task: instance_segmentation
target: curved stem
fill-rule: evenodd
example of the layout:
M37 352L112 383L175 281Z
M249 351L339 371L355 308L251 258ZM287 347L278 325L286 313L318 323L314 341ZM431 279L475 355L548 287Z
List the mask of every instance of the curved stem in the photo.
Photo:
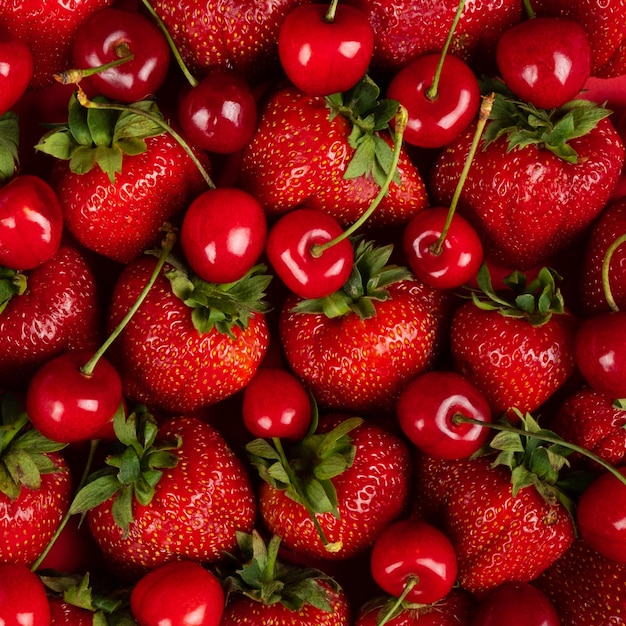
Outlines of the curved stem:
M617 248L626 242L626 233L616 239L608 248L604 256L601 268L601 282L605 298L611 310L617 312L619 308L614 298L610 285L609 273L610 263L613 255Z
M79 83L82 79L126 63L134 59L134 54L129 52L117 59L108 63L95 67L79 69L77 68L67 70L53 75L53 78L58 82L64 85Z
M436 100L438 97L438 87L443 66L448 50L450 46L465 4L465 0L460 0L455 14L454 19L441 52L437 67L435 73L433 82L426 92L426 97L430 100Z
M384 626L394 615L398 609L403 603L406 597L410 592L419 582L419 578L414 575L408 577L404 588L402 594L398 597L396 601L385 614L379 622L377 619L377 626Z
M337 8L338 4L338 0L331 0L329 7L325 15L324 20L330 23L334 22Z

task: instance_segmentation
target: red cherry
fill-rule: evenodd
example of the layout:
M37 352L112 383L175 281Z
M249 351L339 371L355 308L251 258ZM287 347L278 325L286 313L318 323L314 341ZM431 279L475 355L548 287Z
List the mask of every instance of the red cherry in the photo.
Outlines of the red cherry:
M447 536L435 526L422 521L408 519L396 522L387 527L377 538L371 551L371 572L375 581L385 592L397 597L404 594L404 600L411 603L429 604L439 601L449 593L454 585L457 572L457 564L455 550ZM407 593L407 587L412 586Z
M281 217L270 230L267 242L266 251L269 261L280 278L291 291L302 298L313 299L325 297L335 292L344 285L351 273L354 260L354 252L351 242L346 238L316 254L314 246L326 244L343 234L342 227L335 218L320 210L303 208L294 210Z
M307 434L311 421L311 403L308 395L300 380L288 371L276 368L260 368L245 388L243 398L242 413L244 424L250 433L255 437L300 440Z
M606 470L586 488L579 500L577 508L577 521L579 530L582 537L590 546L605 557L626 564L626 485L610 472ZM619 472L626 478L626 468L618 468Z
M22 175L13 179L0 190L0 265L15 270L27 270L35 268L52 257L59 248L63 227L63 218L61 206L55 192L45 180L35 175Z
M0 115L3 115L12 108L26 90L33 76L33 57L29 46L15 37L3 31L0 31Z
M267 236L267 227L265 213L257 200L248 193L236 188L218 188L205 191L191 203L184 216L181 228L180 239L185 256L193 271L205 281L217 283L229 283L240 279L253 267L264 249Z
M210 152L221 154L229 154L243 149L251 140L256 130L257 114L257 104L251 89L243 79L224 71L214 71L198 84L187 91L182 97L178 106L178 120L186 136L199 147Z
M400 70L392 79L387 90L386 97L400 102L408 111L408 121L404 136L406 142L419 147L428 148L436 148L446 146L463 131L475 117L480 105L480 89L474 73L464 61L448 54L444 60L435 93L430 93L440 59L440 54L431 54L419 57Z
M98 68L132 54L133 59L113 67L91 74L84 79L93 89L111 99L127 103L134 103L155 94L166 78L169 66L170 50L168 43L160 29L148 18L136 12L114 8L105 8L91 14L78 28L73 45L73 61L79 69Z
M50 609L44 585L36 574L30 571L27 566L8 563L0 564L0 623L4 626L50 626Z
M122 384L119 375L113 366L101 357L90 375L86 375L82 370L92 356L87 350L65 353L51 360L36 373L31 380L26 393L26 410L33 425L41 434L54 441L66 443L91 439L109 422L122 402Z
M454 416L459 415L488 423L493 419L489 404L481 392L472 384L459 374L449 371L429 371L412 380L402 391L397 404L397 414L400 426L404 433L422 453L433 457L447 459L456 459L468 457L482 447L489 435L489 429L476 424L454 422Z
M483 260L483 248L479 237L472 225L461 215L454 213L443 241L440 245L440 239L449 215L449 209L442 207L426 208L418 213L406 225L403 236L403 248L406 260L410 268L421 281L435 288L447 289L458 287L470 281L476 274Z
M523 100L531 103L539 108L549 109L560 106L578 95L590 74L591 62L591 48L584 28L576 21L561 17L535 17L519 23L505 31L499 38L496 50L496 60L500 75L510 90Z
M374 45L374 33L365 13L359 9L346 4L336 5L335 1L330 10L322 4L302 4L293 9L284 20L279 32L278 49L281 64L290 81L302 91L310 95L323 96L349 90L363 77L371 61Z

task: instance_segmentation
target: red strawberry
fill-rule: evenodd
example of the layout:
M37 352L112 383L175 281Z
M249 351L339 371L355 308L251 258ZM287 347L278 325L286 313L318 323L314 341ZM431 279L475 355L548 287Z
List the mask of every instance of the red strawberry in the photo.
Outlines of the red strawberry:
M93 626L94 622L94 613L84 608L73 605L59 597L54 596L49 598L50 610L50 626Z
M362 552L370 546L381 531L404 511L407 499L411 469L409 453L403 440L372 422L332 413L320 421L318 430L285 449L283 456L265 440L257 439L246 446L264 481L258 491L260 515L270 531L282 538L284 547L296 553L324 559L345 559Z
M320 209L330 214L343 224L355 222L375 198L384 179L391 154L391 140L387 127L397 107L393 101L385 101L375 109L371 108L380 94L377 86L366 78L350 92L325 98L305 95L293 87L282 88L271 94L260 113L257 131L251 142L243 152L239 184L257 198L270 216L282 214L303 204L310 208ZM368 220L368 225L397 224L405 222L427 204L425 185L420 174L403 149L399 160L396 182L391 183L388 193ZM372 123L377 131L372 132Z
M157 124L133 113L85 108L73 95L69 107L69 125L55 128L43 137L36 148L60 159L51 173L51 182L59 198L67 228L83 246L116 261L125 263L137 257L160 239L159 230L164 222L183 209L198 194L208 187L203 175L176 139ZM158 118L159 113L152 102L146 101L132 105Z
M258 266L237 282L223 285L204 282L179 267L166 264L165 273L161 273L144 301L114 344L111 359L116 365L123 381L125 395L131 400L146 403L152 408L173 412L190 411L219 401L241 390L253 376L266 352L269 341L267 324L264 315L265 303L261 300L271 277L261 274L264 266ZM148 281L157 260L148 257L135 260L126 266L115 286L109 316L109 328L113 329L127 313Z
M321 406L367 413L392 412L401 390L409 379L433 366L441 351L448 328L450 297L446 292L427 287L403 268L386 264L392 247L375 248L371 242L359 244L353 273L341 290L322 300L303 300L292 296L286 299L279 321L279 331L286 358L293 371L311 391Z
M3 429L0 433L0 563L11 563L32 566L49 542L69 507L72 487L69 468L63 457L58 452L63 446L45 438L30 426L26 414L21 412L17 399L6 393L0 396Z
M450 329L450 349L454 368L476 386L485 395L495 415L516 407L521 412L533 411L551 397L569 378L575 372L574 343L576 320L566 309L551 270L542 269L536 279L527 284L524 275L516 272L506 279L511 290L495 292L492 287L487 269L484 265L479 272L478 280L483 293L472 292L473 300L462 304L454 313Z
M458 578L460 586L473 593L486 591L508 581L528 582L534 579L564 553L574 540L574 527L568 500L559 489L558 472L566 462L556 446L541 447L532 437L504 432L495 436L490 449L500 451L495 461L488 456L448 461L422 456L417 457L414 490L415 515L437 524L448 536L455 547L458 561ZM521 421L525 429L532 432L540 430L538 425L528 413Z
M536 586L546 593L554 604L561 619L561 626L603 626L624 624L626 620L626 565L603 557L585 543L582 539L578 539L564 555L560 558L535 581Z
M72 512L86 512L89 526L108 563L120 575L134 577L161 564L183 558L206 562L222 560L225 552L236 548L236 530L250 531L255 519L255 502L247 474L242 464L215 429L197 418L180 416L164 420L159 427L150 414L143 412L116 419L115 428L119 439L126 447L123 453L107 458L107 469L80 491L72 505Z
M4 338L0 345L0 386L12 389L25 387L35 370L53 357L67 350L86 349L95 349L100 333L97 286L93 273L83 253L73 246L63 244L58 252L44 264L28 272L21 273L0 269L0 280L6 300L0 303L0 335Z
M475 155L458 202L458 211L471 222L481 236L487 256L509 267L522 270L549 263L552 257L577 241L605 206L618 180L624 159L624 145L608 117L609 111L584 100L577 100L550 111L541 110L497 94L489 121L485 130L483 147ZM447 205L452 198L475 131L472 124L469 129L447 147L434 165L430 190L435 201Z

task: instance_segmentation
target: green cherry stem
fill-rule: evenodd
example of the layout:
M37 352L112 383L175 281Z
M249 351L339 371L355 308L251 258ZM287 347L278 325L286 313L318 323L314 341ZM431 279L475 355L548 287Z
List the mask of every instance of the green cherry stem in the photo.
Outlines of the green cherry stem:
M460 0L456 10L454 18L443 47L440 56L436 69L432 85L426 90L426 96L429 100L433 101L437 99L439 95L438 91L438 87L444 62L460 19L465 4L465 0Z
M440 236L431 248L432 253L436 255L440 254L452 221L464 184L466 180L486 124L489 118L495 97L494 92L490 95L483 97L479 111L478 121L469 152L465 161L464 166L458 180Z
M126 63L134 59L134 54L130 52L126 44L118 46L118 54L119 58L108 63L96 67L79 69L75 68L63 71L53 76L56 81L64 85L73 84L78 84L82 79Z
M395 615L397 611L402 605L406 597L410 592L419 582L419 577L412 575L407 578L406 583L401 595L396 600L394 603L380 620L376 622L377 626L383 626L389 622Z
M210 189L214 189L215 185L208 173L185 139L178 133L162 118L149 112L134 106L114 103L95 102L89 99L83 90L79 86L77 92L77 98L80 104L86 108L116 110L130 112L143 117L149 120L160 127L171 135L183 149L196 166Z
M408 121L408 113L405 107L400 104L395 119L394 146L391 165L384 181L378 193L366 211L351 225L339 236L329 241L322 244L316 244L311 249L311 253L313 257L320 257L325 250L342 241L350 236L367 221L383 199L387 193L390 185L396 173L402 147L402 140Z
M324 20L330 23L334 22L337 8L338 4L338 0L331 0L329 7L325 15Z
M553 436L548 434L539 434L522 429L509 425L486 422L467 417L461 414L455 414L452 419L455 424L468 423L477 425L499 431L514 433L518 434L522 436L534 438L549 443L561 446L570 450L581 454L598 464L612 474L626 486L626 476L622 474L612 465L591 451L579 445L564 440L557 436Z
M616 239L608 248L604 256L601 268L601 281L604 295L608 305L613 312L618 312L619 308L615 300L610 286L609 271L611 259L617 248L626 242L626 232Z
M536 17L536 15L533 8L531 3L530 0L523 0L523 2L524 8L529 19L532 19Z

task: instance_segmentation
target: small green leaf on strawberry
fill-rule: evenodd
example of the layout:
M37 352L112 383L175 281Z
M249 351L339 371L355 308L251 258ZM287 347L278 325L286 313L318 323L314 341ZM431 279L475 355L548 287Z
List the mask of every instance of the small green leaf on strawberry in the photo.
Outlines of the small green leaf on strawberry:
M25 274L17 271L1 267L0 268L0 315L6 307L9 301L16 295L21 295L26 292L27 280Z
M19 129L18 116L14 112L8 111L0 117L0 182L8 180L14 175L19 162L18 150L19 144Z

